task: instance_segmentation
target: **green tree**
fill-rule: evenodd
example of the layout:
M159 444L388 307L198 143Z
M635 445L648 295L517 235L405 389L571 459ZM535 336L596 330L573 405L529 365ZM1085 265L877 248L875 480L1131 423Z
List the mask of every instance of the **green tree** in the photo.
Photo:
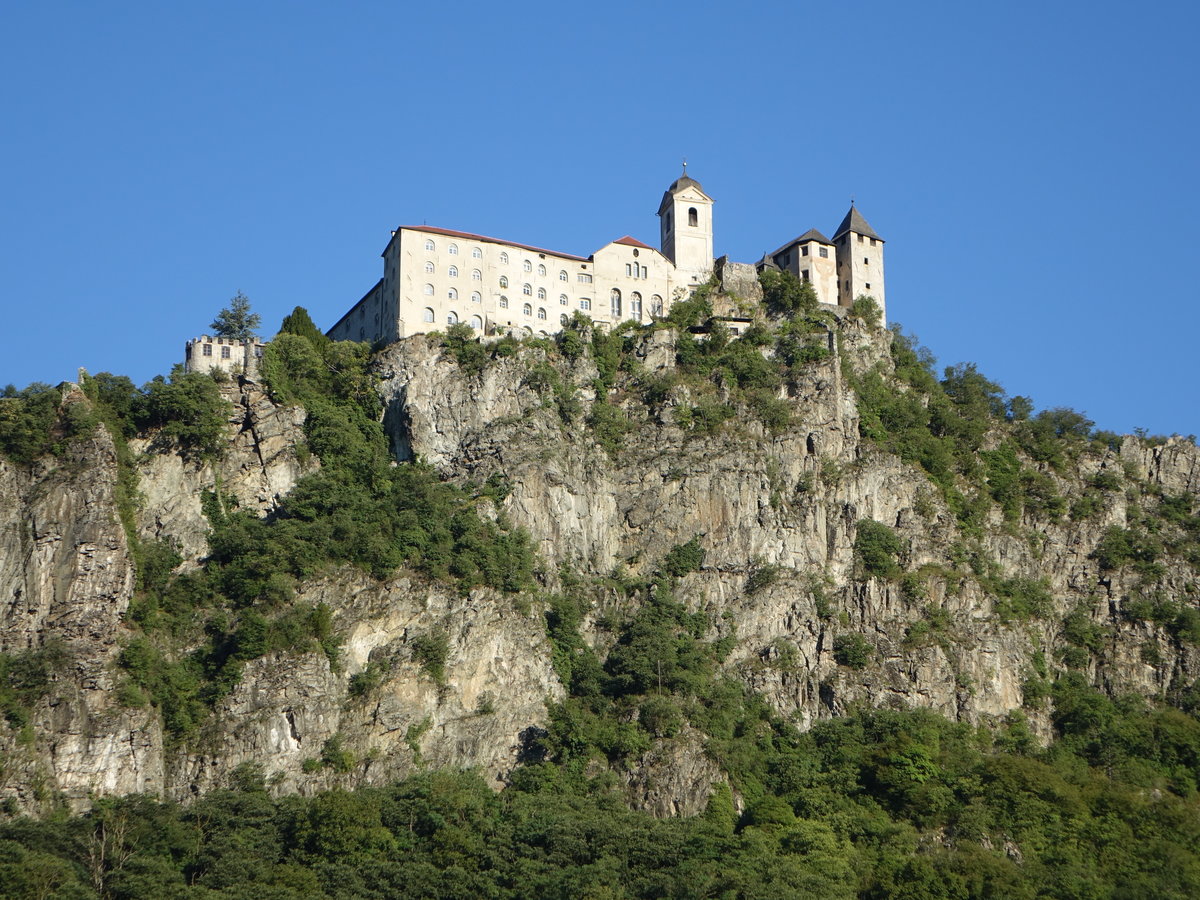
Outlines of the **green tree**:
M220 311L210 326L216 335L241 340L253 340L257 338L256 330L261 324L260 314L250 312L250 300L239 290L230 301L230 305Z

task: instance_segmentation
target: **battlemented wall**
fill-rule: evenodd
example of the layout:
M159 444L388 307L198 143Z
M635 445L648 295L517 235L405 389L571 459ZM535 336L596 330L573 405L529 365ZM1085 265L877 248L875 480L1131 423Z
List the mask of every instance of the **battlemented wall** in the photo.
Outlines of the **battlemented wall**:
M218 370L233 374L256 375L266 342L256 341L242 341L224 337L204 335L185 342L184 367L185 371L207 373Z

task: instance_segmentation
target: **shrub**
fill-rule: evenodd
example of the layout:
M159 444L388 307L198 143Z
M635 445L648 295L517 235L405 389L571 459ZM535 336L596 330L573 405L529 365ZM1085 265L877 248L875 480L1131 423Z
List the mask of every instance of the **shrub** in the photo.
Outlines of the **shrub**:
M897 559L903 548L899 537L892 528L870 519L864 519L857 522L854 549L868 575L874 577L891 578L900 572Z
M858 633L838 635L834 640L832 647L835 661L840 665L857 670L869 664L874 647Z
M445 683L445 666L449 652L449 641L448 636L444 630L438 629L424 635L418 635L411 640L410 645L413 657L422 667L427 674L439 685Z
M701 545L698 534L684 544L675 546L665 557L661 566L661 570L664 574L674 577L681 577L700 568L704 564L705 552Z

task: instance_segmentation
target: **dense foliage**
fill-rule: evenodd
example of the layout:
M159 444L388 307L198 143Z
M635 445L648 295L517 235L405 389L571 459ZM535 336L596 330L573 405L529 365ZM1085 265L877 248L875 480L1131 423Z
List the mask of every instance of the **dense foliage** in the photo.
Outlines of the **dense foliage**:
M272 652L324 651L336 665L338 648L328 608L296 601L297 584L339 564L352 564L381 579L403 565L466 590L481 585L516 592L531 582L532 556L525 533L480 517L474 506L487 490L472 494L439 479L429 467L416 463L393 465L379 418L379 403L367 345L326 340L299 307L264 352L261 371L277 401L305 406L307 450L321 458L321 469L300 479L278 508L266 519L236 508L231 498L215 493L205 499L211 525L210 554L200 571L153 582L131 605L130 618L142 630L123 650L120 660L127 676L122 699L131 704L151 702L161 710L168 732L176 738L188 736L206 716L210 704L234 686L246 661ZM189 645L194 648L185 654L171 648Z
M1069 678L1054 687L1058 740L1048 751L1037 750L1019 715L993 733L922 712L868 711L819 724L803 735L774 719L749 697L732 705L740 714L712 742L744 807L739 814L728 786L716 787L702 816L660 820L624 808L614 771L588 777L577 763L532 762L516 770L507 789L496 795L475 773L429 772L385 787L271 798L255 769L238 769L228 789L211 793L186 807L139 797L101 801L88 816L0 823L0 894L8 898L209 898L607 898L640 897L955 898L1190 898L1200 893L1200 804L1195 789L1200 766L1200 726L1193 717L1133 700L1108 700ZM649 709L656 728L670 733L671 725Z

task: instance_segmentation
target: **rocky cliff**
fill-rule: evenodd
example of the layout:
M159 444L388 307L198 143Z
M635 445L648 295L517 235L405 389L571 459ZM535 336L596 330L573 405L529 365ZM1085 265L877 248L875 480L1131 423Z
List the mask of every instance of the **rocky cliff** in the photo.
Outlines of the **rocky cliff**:
M565 577L599 581L649 576L673 548L698 537L705 561L681 580L676 595L690 609L708 614L710 640L731 639L724 667L801 728L860 704L931 708L953 719L984 723L1022 707L1027 687L1087 639L1073 664L1103 690L1161 698L1200 677L1200 651L1167 622L1128 613L1130 602L1156 596L1189 609L1197 605L1195 569L1168 552L1153 571L1102 565L1095 552L1113 526L1128 526L1160 497L1200 495L1200 455L1192 441L1123 439L1116 450L1088 444L1065 469L1024 459L1067 505L1095 495L1096 476L1108 472L1119 484L1090 515L990 512L969 528L923 471L863 439L853 382L869 369L891 375L890 333L844 318L819 337L835 352L810 364L780 390L791 416L785 427L770 427L744 411L717 429L683 425L695 388L677 379L652 403L630 385L671 375L677 365L675 330L648 330L631 338L629 378L607 384L590 353L570 361L534 340L476 370L465 367L433 335L407 338L376 357L386 429L398 460L419 458L460 484L502 479L509 491L492 510L532 535L542 589L556 591ZM308 792L337 784L380 783L428 765L475 766L500 785L564 691L553 666L539 597L475 589L466 594L404 570L381 581L347 566L299 584L295 600L329 608L340 653L272 654L247 662L235 687L218 699L198 735L182 743L165 734L157 709L121 696L119 656L131 633L124 616L136 591L135 561L117 499L118 459L112 438L102 427L30 468L0 462L0 650L15 655L48 651L50 682L25 722L0 729L0 794L31 810L62 797L78 808L97 795L145 791L184 798L222 783L242 762L260 763L276 790ZM140 495L135 535L177 545L183 573L200 565L207 551L203 494L213 491L265 516L317 461L305 446L303 409L274 404L260 385L244 381L223 388L230 405L226 447L218 463L191 460L149 433L131 441ZM631 802L663 815L696 812L722 774L703 750L703 735L684 727L619 773ZM859 522L886 524L900 539L900 577L872 577L854 550ZM602 654L612 639L603 622L627 612L628 598L600 593L582 628ZM1049 604L1036 615L1013 615L996 584L1039 585ZM598 440L588 412L598 403L616 408L626 425L618 447ZM442 638L444 665L435 673L415 653L416 638ZM549 377L578 409L566 416L545 387ZM1046 712L1029 703L1033 729L1048 735ZM68 389L64 402L88 402Z

